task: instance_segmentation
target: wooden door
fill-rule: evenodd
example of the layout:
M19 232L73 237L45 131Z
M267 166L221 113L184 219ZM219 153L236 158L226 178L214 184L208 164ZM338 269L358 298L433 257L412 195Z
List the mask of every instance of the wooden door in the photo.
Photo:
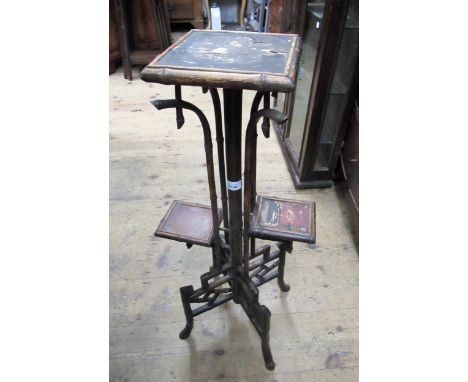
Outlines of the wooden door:
M161 49L161 41L156 26L155 16L152 4L153 0L133 0L129 2L130 12L129 12L131 20L130 19L133 42L133 49L136 50L157 49Z
M109 61L110 63L121 58L120 45L118 30L118 26L116 18L115 6L113 0L109 0Z

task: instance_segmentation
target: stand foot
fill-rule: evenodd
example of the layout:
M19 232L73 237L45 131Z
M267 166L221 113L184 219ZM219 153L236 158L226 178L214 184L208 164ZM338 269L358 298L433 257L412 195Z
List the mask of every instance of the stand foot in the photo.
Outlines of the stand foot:
M193 322L189 323L187 323L185 327L179 334L179 338L181 339L185 339L189 337L193 328Z
M274 370L276 366L272 356L271 351L269 344L264 345L263 339L262 341L262 350L266 368L269 370Z
M290 289L290 285L285 283L283 279L279 277L278 277L277 281L280 289L283 292L288 292Z
M189 296L193 293L194 289L192 285L186 286L180 288L180 292L185 315L186 319L186 325L184 329L180 332L179 337L181 339L186 339L190 335L193 328L193 316L190 304Z
M276 365L273 359L270 347L269 341L270 319L271 314L266 306L261 306L262 312L262 332L261 336L262 350L266 368L269 370L274 370Z

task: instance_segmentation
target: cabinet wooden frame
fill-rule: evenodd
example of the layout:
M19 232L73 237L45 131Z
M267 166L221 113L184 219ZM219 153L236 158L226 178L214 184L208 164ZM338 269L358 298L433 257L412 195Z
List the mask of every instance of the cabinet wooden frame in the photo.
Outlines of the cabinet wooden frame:
M123 68L125 78L131 81L133 78L132 69L132 65L145 65L149 63L154 56L164 50L171 45L171 39L169 17L167 7L166 0L146 0L150 10L150 15L146 15L154 24L154 28L156 32L156 41L158 46L150 49L148 46L137 49L132 48L135 38L133 35L133 23L130 10L131 0L111 0L114 2L115 14L118 27L118 31ZM146 30L143 25L142 30Z
M357 93L358 83L357 79L358 65L355 67L347 101L343 111L342 121L332 146L327 166L320 168L315 168L320 141L323 130L328 103L344 30L350 0L325 0L323 16L314 67L300 152L296 153L289 139L294 108L295 93L286 94L283 112L289 116L288 122L281 127L274 123L273 124L284 157L295 188L314 188L331 187L346 126L351 116L353 94ZM307 0L297 0L294 12L294 25L292 33L303 34L305 26Z
M202 16L202 0L166 0L169 13L170 21L172 23L190 23L194 28L199 29L205 29L203 14ZM209 9L209 4L208 0L203 0L205 5L206 9Z

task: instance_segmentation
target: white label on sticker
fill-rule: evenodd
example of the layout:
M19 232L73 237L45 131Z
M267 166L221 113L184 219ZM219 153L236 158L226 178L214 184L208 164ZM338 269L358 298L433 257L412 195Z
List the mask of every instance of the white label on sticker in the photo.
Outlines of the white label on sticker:
M228 189L231 191L236 191L241 189L242 185L242 181L240 180L235 182L227 181Z
M224 54L228 52L228 49L226 48L221 47L217 48L213 50L212 49L212 53L219 54Z

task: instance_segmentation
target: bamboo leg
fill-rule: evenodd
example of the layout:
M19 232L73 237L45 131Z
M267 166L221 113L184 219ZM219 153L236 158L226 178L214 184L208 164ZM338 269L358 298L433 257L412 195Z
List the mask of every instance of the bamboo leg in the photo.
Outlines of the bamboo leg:
M179 337L181 339L186 339L190 334L193 328L193 316L191 308L189 299L190 295L195 291L192 285L189 286L185 286L180 288L180 292L185 315L186 319L186 325L184 329L180 332Z
M238 303L238 293L239 288L238 275L239 274L243 257L242 240L242 199L241 166L241 143L242 111L242 90L224 89L224 115L226 156L229 212L229 227L230 255L233 266L232 272L232 286L234 295L233 300Z
M261 322L261 328L262 332L261 337L262 351L265 363L266 368L269 370L274 370L276 365L273 359L271 351L269 342L270 320L271 314L269 310L266 306L262 305L261 308L262 312L261 313L262 317Z

